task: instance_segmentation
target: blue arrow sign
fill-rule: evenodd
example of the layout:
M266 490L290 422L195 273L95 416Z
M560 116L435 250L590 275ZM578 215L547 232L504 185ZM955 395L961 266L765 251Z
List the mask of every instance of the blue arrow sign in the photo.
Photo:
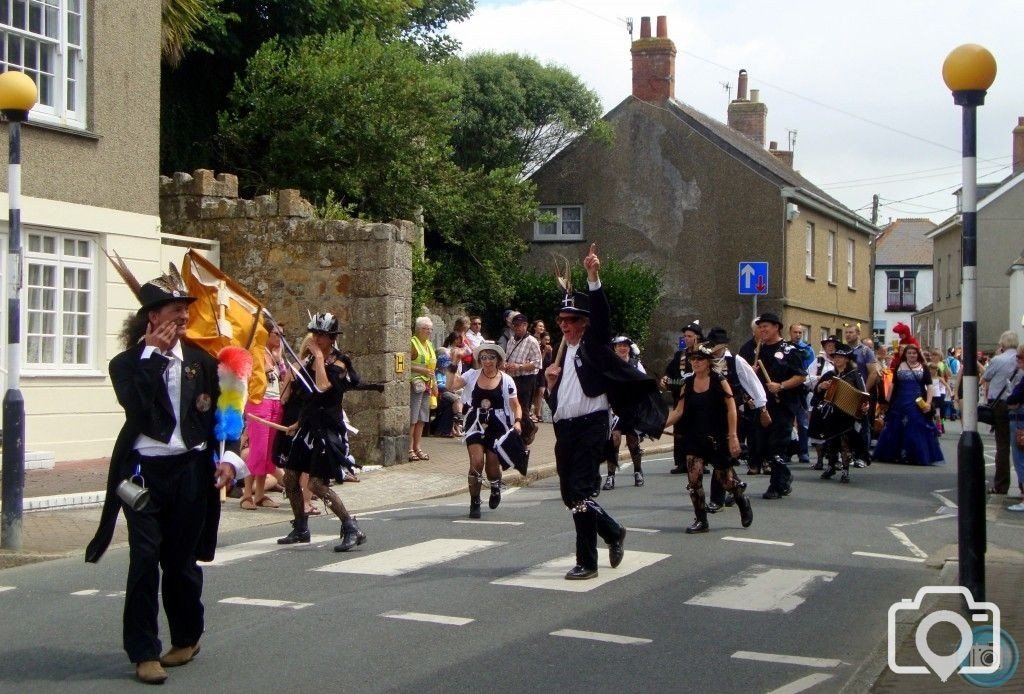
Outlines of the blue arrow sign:
M769 266L768 262L752 261L744 261L739 263L738 270L738 294L743 295L768 295L768 272Z

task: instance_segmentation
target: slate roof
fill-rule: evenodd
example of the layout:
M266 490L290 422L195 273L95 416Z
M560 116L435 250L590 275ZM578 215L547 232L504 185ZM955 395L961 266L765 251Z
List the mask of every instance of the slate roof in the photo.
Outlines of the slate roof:
M938 226L927 219L897 219L885 227L875 241L875 266L909 266L914 265L931 266L933 260L932 256L933 240L925 236Z

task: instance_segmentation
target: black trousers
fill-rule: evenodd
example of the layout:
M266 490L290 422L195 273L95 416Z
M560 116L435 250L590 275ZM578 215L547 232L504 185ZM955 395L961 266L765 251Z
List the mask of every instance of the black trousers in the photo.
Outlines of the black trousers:
M142 474L150 493L149 505L139 512L123 506L128 528L130 558L123 618L123 646L132 663L160 659L161 647L158 631L158 593L161 589L161 573L163 603L173 646L190 646L198 642L204 630L204 607L202 603L203 574L196 562L195 554L205 522L208 489L213 482L209 456L205 453L187 453L179 456L138 458Z
M528 418L534 395L538 384L536 374L512 377L517 389L517 398L521 407L523 416Z
M758 448L763 460L770 460L772 467L769 488L781 492L789 486L792 478L792 474L785 462L788 458L788 451L792 437L792 430L795 419L794 405L786 402L780 402L769 395L767 407L772 423L768 428L756 426L759 443Z
M597 569L597 535L610 544L618 540L622 528L593 498L595 480L599 479L601 462L604 458L605 447L609 434L608 411L602 410L585 416L554 422L554 429L556 437L555 450L556 469L559 476L560 491L563 502L572 511L576 532L576 563L587 569Z

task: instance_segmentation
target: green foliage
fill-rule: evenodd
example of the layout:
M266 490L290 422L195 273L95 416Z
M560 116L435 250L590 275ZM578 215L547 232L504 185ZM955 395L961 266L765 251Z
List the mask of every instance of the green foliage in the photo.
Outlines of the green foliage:
M414 318L425 314L426 307L434 302L434 289L437 279L439 264L431 261L425 257L423 246L417 243L413 248L412 265L412 314Z
M316 218L324 220L350 220L354 217L352 206L347 206L340 201L333 190L328 190L321 203L315 205L314 211Z
M461 103L452 139L457 163L464 168L482 167L486 169L517 167L523 176L528 176L544 162L583 132L593 130L601 141L610 141L611 130L601 119L601 105L597 93L588 88L570 71L554 65L543 65L531 57L514 54L479 53L449 64L450 73L461 86Z
M218 7L223 0L162 0L161 53L163 61L170 66L177 66L188 50L205 45L196 36L204 31L210 36L223 36L228 22L238 17L230 13L225 13Z
M244 77L237 82L229 97L230 108L220 116L220 130L231 170L250 169L264 187L298 187L317 202L322 202L327 190L335 190L339 203L373 219L412 218L427 196L425 189L449 167L448 142L453 106L453 85L440 74L440 68L421 62L412 48L400 43L383 43L371 34L347 32L307 38L289 49L276 40L266 43L250 61Z

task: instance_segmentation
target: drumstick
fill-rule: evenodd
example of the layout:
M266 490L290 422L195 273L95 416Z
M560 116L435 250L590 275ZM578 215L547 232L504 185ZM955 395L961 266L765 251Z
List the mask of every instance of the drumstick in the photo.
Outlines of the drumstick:
M289 432L289 427L264 419L251 413L246 413L246 417L278 431L285 432Z
M768 373L766 368L763 363L759 358L756 362L757 366L761 371L766 380L766 383L772 383L773 381Z

